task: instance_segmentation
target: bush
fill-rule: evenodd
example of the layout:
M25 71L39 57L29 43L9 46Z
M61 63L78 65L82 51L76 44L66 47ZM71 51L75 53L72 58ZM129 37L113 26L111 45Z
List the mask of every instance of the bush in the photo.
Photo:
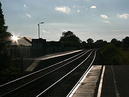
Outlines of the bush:
M112 44L109 44L107 45L100 50L101 53L103 58L103 63L109 65L122 65L125 64L123 65L129 64L127 59L125 58L124 54L123 54L121 49L117 48L116 46Z

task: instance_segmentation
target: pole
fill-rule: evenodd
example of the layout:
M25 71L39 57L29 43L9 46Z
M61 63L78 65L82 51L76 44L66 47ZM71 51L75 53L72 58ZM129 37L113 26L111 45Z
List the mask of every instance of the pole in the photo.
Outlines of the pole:
M38 25L38 38L40 38L40 24L43 24L45 22L40 22Z
M38 24L38 38L40 38L40 24Z

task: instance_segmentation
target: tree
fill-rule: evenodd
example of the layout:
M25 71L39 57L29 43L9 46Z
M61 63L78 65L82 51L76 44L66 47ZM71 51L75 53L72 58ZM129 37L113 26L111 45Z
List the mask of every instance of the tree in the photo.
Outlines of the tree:
M1 1L0 3L0 35L2 32L6 32L4 31L6 30L4 24L5 26L5 22L3 12L1 7L2 7Z
M87 47L89 48L93 48L94 46L93 42L94 44L94 40L90 38L88 39L87 40Z
M129 37L125 37L122 41L122 43L125 48L129 48Z
M8 32L7 31L7 26L5 26L5 21L2 9L2 5L0 1L0 41L6 40L7 38L11 36L12 35Z
M69 31L65 32L63 32L62 35L62 37L69 37L74 35L73 32Z
M82 47L82 48L86 48L87 47L87 43L84 41L81 43Z
M61 37L59 41L66 47L72 47L79 48L81 46L80 42L81 44L81 40L74 34L72 33L74 32L68 31L67 32L63 32Z
M118 47L122 46L121 45L121 42L114 38L111 40L111 43Z
M107 41L99 40L98 39L95 43L95 47L98 48L100 48L106 45L107 43Z
M87 43L91 44L92 42L93 44L94 40L90 38L88 40L87 38Z
M8 64L9 66L10 61L9 63L10 58L9 57L6 53L7 53L6 49L6 45L10 43L9 38L11 35L8 31L7 33L7 26L5 26L5 22L3 13L2 9L2 5L0 1L0 61L1 59L0 64L1 62L0 67L0 72L3 68L4 70L7 66Z

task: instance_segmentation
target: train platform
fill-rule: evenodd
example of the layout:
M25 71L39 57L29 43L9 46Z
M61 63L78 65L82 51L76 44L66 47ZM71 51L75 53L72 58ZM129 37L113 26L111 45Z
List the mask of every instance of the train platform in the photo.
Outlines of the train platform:
M102 65L104 66L100 65L94 65L90 71L89 69L89 72L82 77L84 78L80 80L78 84L67 97L129 97L129 91L128 93L129 87L129 66L127 65Z
M96 93L96 89L98 89L97 86L98 88L98 83L100 80L100 76L101 76L103 72L102 73L103 66L101 65L93 65L91 68L83 77L73 89L69 95L67 96L70 97L95 97ZM99 92L98 96L100 94ZM101 79L103 79L102 77ZM100 88L101 90L101 87Z
M24 58L24 60L33 60L32 64L27 67L25 71L30 72L34 70L36 68L40 61L46 60L49 59L63 56L71 54L82 51L83 50L74 50L72 51L67 51L58 53L50 54L36 58Z
M103 84L101 97L129 97L129 90L128 92L129 88L129 66L127 65L107 65L105 71Z

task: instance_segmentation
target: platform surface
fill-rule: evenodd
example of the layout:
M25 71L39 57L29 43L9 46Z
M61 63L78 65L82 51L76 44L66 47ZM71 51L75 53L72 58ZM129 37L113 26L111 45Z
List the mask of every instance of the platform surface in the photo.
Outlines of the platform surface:
M101 65L94 65L84 80L75 92L72 97L94 97L95 91L97 86L97 82L98 82L102 67Z
M67 55L78 52L83 51L81 50L76 50L72 51L69 51L63 52L52 54L50 54L36 58L27 58L23 60L33 60L32 64L31 65L27 67L26 71L29 72L33 71L37 66L39 63L41 61L49 59L58 57Z

